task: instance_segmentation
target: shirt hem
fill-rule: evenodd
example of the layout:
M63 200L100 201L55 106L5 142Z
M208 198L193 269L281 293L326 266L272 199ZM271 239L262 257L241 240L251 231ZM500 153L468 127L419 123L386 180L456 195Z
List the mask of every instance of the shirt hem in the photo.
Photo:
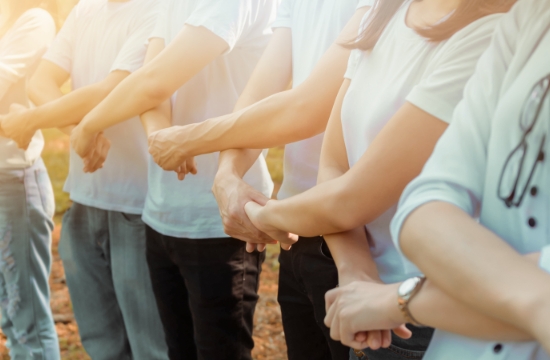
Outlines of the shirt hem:
M199 240L203 239L230 238L230 236L224 233L223 230L199 231L185 231L179 230L172 228L167 228L166 225L159 222L155 219L148 215L144 212L142 215L143 222L157 232L165 236L168 236L176 238L193 239Z
M97 208L102 210L120 212L124 213L137 215L141 215L143 211L143 207L136 207L119 205L106 203L101 201L96 201L83 197L75 196L70 193L70 199L74 202L87 206Z

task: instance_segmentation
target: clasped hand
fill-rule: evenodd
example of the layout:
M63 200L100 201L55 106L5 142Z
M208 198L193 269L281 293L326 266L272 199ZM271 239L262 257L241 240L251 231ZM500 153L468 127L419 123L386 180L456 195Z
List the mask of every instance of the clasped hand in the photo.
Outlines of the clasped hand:
M71 131L71 145L75 152L83 159L84 165L83 171L86 173L92 173L101 168L102 168L108 154L111 145L110 140L106 138L102 132L98 133L91 133L87 132L83 124L81 123Z
M20 104L12 104L10 107L10 113L0 116L0 135L11 139L16 142L17 146L23 150L27 149L33 137L37 130L32 125L32 118L28 109Z
M268 235L268 237L279 242L283 250L289 250L293 244L298 241L298 236L296 235L280 229L272 225L270 221L273 215L270 212L270 204L274 204L277 200L269 200L264 206L252 201L245 204L245 211L252 224L259 230Z
M405 321L398 308L397 294L398 284L387 285L371 281L357 281L327 292L325 297L327 314L325 318L325 325L329 327L331 336L335 340L341 341L345 345L358 349L370 348L375 350L381 347L388 347L391 343L391 329L397 335L406 339L411 337L412 333L404 325Z
M152 156L153 160L165 171L176 171L179 180L184 180L185 176L190 173L194 175L197 174L197 168L195 159L191 156L188 156L184 150L184 145L177 140L177 132L180 127L172 127L157 131L151 134L148 139L149 143L149 152Z

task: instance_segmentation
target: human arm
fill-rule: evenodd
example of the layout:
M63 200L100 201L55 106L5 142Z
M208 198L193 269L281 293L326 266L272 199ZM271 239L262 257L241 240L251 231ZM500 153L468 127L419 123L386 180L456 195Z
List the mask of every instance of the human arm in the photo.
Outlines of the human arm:
M537 338L548 351L550 347L548 291L549 276L514 251L502 237L512 240L523 235L508 224L515 220L514 208L502 213L498 223L494 222L500 209L495 206L492 214L488 216L487 209L492 209L491 204L482 203L486 190L496 195L495 165L499 169L502 165L489 160L490 141L500 138L497 111L504 101L500 96L511 89L505 88L516 82L518 71L524 65L524 45L534 38L528 27L538 15L537 4L526 2L518 5L500 21L489 49L479 61L478 68L466 88L464 101L458 106L451 126L439 143L421 176L409 185L403 195L399 210L392 222L392 232L395 242L410 259L441 289L469 307L494 318L514 325ZM481 214L481 223L476 222L480 209L485 209ZM508 108L505 116L515 117ZM420 229L427 229L427 233L419 234ZM507 133L512 130L507 127L503 130ZM435 264L440 264L436 271Z
M74 150L83 157L89 149L88 144L93 135L107 128L152 109L168 99L175 91L228 48L228 44L221 38L204 27L185 25L176 38L157 56L149 63L129 76L116 87L102 102L86 115L80 125L81 129L81 138Z
M51 16L45 10L39 9L33 9L24 13L15 23L12 27L3 37L3 45L0 54L0 99L5 97L12 85L31 74L42 55L55 35L55 24Z
M63 95L60 88L70 75L58 65L43 59L30 83L29 90L30 99L38 106L27 110L19 109L1 117L4 130L8 136L17 142L20 147L26 148L37 130L56 127L62 128L78 124L82 118L112 91L129 73L125 71L113 71L103 80Z
M244 205L249 201L254 201L260 204L266 204L268 198L243 180L244 175L257 160L263 150L255 149L231 149L220 152L218 169L212 189L218 203L225 233L231 236L247 242L247 251L253 251L258 240L266 243L273 242L266 234L255 228L244 212ZM292 70L292 40L290 28L277 28L237 103L234 110L238 111L271 95L286 90L291 80ZM257 250L262 251L266 246L259 244Z
M297 84L293 89L279 92L275 94L233 113L199 123L173 129L171 135L172 141L182 156L192 156L231 149L249 148L254 149L263 149L291 143L311 137L324 131L335 99L342 82L350 50L340 45L354 38L358 31L360 21L368 8L364 7L357 10L344 29L339 37L320 60L308 78L301 84ZM289 81L284 77L285 83L285 88Z
M330 291L326 294L327 315L324 322L331 330L331 337L353 348L364 348L368 344L357 337L358 333L380 329L389 329L407 321L399 309L397 292L400 283L387 285L371 282L362 282L358 281ZM415 319L424 325L465 336L490 341L533 341L533 336L521 329L477 311L449 295L428 279L422 286L420 290L409 303L408 308ZM534 263L533 259L525 260Z
M407 102L391 119L378 135L355 165L342 176L322 183L303 193L285 200L268 202L265 207L257 210L256 219L265 226L305 236L312 236L342 232L372 222L398 201L400 194L408 183L419 174L439 138L446 128L448 124Z
M480 224L468 214L454 205L444 202L430 202L411 213L403 226L400 237L402 249L407 257L412 261L443 291L475 311L503 322L512 324L524 332L537 337L542 344L548 346L550 338L547 323L550 318L550 305L547 300L550 295L550 275L537 267L535 262L519 254L497 235ZM462 259L468 259L468 266L464 266Z

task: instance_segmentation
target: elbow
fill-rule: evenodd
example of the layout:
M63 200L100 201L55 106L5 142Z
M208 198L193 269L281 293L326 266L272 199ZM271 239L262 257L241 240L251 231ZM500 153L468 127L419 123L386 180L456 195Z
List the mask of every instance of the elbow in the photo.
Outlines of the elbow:
M366 225L369 221L365 221L364 206L354 205L354 198L357 198L356 194L351 194L345 187L340 189L337 189L329 201L325 201L328 207L329 218L327 219L331 224L333 228L333 233L344 232Z
M166 86L165 82L162 81L162 77L160 73L155 69L151 69L143 68L139 70L141 79L139 79L139 87L137 88L142 88L145 93L145 97L156 106L158 105L170 97L172 93Z
M300 121L295 121L296 129L296 134L299 140L310 138L319 134L325 131L329 117L330 111L325 111L324 106L318 103L317 99L304 96L295 96L292 105L291 110L293 114L297 114L301 117Z

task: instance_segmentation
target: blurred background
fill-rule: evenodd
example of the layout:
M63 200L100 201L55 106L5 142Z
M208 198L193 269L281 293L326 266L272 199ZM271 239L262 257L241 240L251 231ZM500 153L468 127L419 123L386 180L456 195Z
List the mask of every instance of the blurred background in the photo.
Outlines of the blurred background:
M44 130L46 144L42 155L47 167L54 189L56 203L55 226L53 237L53 265L50 279L51 295L51 306L53 311L61 349L62 359L72 360L89 359L81 344L77 325L74 319L71 302L66 284L62 263L57 252L57 248L61 227L61 218L71 204L68 194L61 191L68 173L69 146L69 137L56 129ZM276 298L278 283L278 258L279 248L277 244L268 246L266 261L263 266L260 287L260 300L257 307L254 321L255 325L254 335L255 345L253 356L255 360L286 360L286 347L280 317L280 311ZM41 6L49 11L54 18L59 29L78 0L50 0L42 2ZM281 183L283 175L283 148L274 148L269 151L267 158L268 165L277 190ZM0 331L0 360L10 359L5 343L6 338ZM64 92L70 92L70 82L64 85Z

